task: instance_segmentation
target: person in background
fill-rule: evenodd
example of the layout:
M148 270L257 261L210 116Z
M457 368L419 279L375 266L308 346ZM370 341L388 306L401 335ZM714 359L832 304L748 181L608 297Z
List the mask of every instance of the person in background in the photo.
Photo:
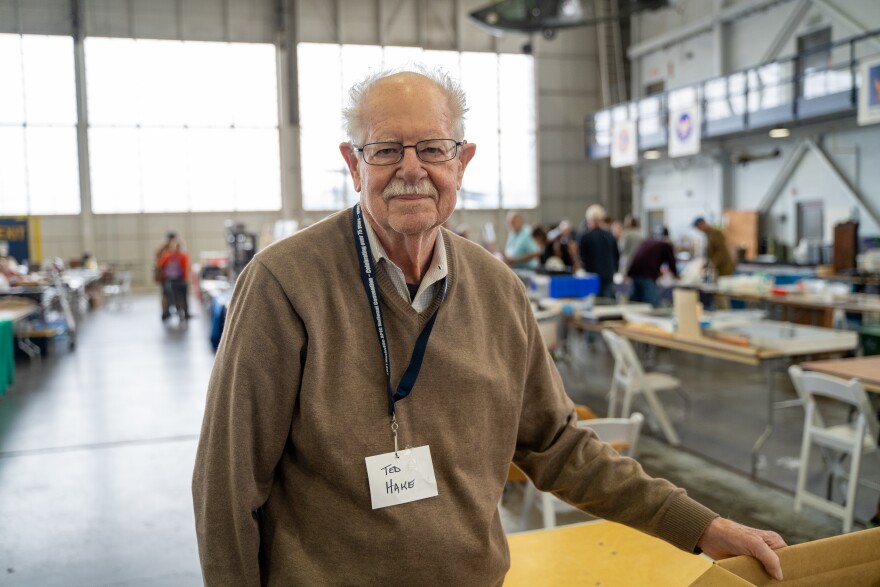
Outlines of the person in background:
M620 253L619 266L618 270L622 275L626 275L631 260L633 255L645 238L638 224L638 220L631 214L627 214L624 218L620 234L616 235L618 240L618 246Z
M539 267L544 267L545 263L552 255L552 251L551 244L548 238L548 233L545 227L541 225L537 225L532 230L532 238L539 250Z
M8 255L0 255L0 282L3 286L2 290L6 291L11 286L16 286L21 278L17 268L18 266L14 258Z
M600 281L599 297L608 298L615 298L613 277L619 266L619 252L617 242L611 232L602 226L607 213L602 206L596 204L587 208L585 215L587 230L579 237L578 248L581 266L587 272L596 274Z
M758 556L772 575L782 578L775 549L785 544L777 534L749 528L718 516L666 480L648 477L637 461L619 455L587 428L577 427L576 411L544 342L522 281L485 249L440 227L454 211L465 171L477 148L464 139L465 94L456 81L437 71L376 72L351 90L345 117L349 140L339 144L360 202L257 253L238 278L211 376L193 476L195 524L205 585L501 585L509 565L509 551L497 508L513 461L540 488L601 517L630 525L690 552L704 551L715 558L747 553Z
M540 263L541 249L532 237L532 228L526 223L521 214L514 212L509 212L507 218L509 230L504 251L504 260L511 268L528 269L537 269Z
M190 261L189 256L183 249L182 241L175 237L169 246L168 250L163 253L158 262L158 266L162 274L164 293L167 301L169 312L163 313L163 321L170 316L170 308L173 304L179 321L185 321L191 318L188 308L188 280Z
M559 259L567 271L575 272L579 266L578 262L577 243L572 237L572 229L570 223L566 220L562 220L559 225L548 233L548 257L555 257Z
M667 229L663 227L660 238L644 240L635 251L632 257L627 274L633 283L632 301L637 302L649 303L656 308L659 300L657 281L665 266L678 280L679 276L677 269L674 249L669 239L669 234Z
M166 294L163 272L159 263L164 254L169 252L174 243L178 242L178 237L177 233L173 231L166 232L166 239L160 246L155 253L154 274L154 281L160 285L161 305L162 312L161 317L163 321L167 320L170 316L169 299Z
M705 234L707 242L705 252L706 259L713 269L715 273L716 277L733 275L735 268L735 264L728 248L724 234L718 229L706 222L704 218L699 217L694 221L693 226Z
M99 266L96 259L94 255L89 252L84 252L81 256L80 262L80 266L85 269L92 270L98 270Z
M706 272L711 268L714 272L716 282L719 277L732 275L736 267L727 245L726 239L723 233L718 229L706 222L704 218L698 217L692 225L706 235L706 244L705 255L707 262ZM716 309L728 309L730 300L724 296L714 296L714 305Z

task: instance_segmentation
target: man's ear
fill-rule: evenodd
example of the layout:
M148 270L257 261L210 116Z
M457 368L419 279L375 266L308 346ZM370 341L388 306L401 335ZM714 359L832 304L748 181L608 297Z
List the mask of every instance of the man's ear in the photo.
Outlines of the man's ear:
M466 168L470 161L474 157L476 150L476 143L466 143L460 147L460 153L458 157L460 164L460 168L458 172L457 186L459 190L461 188L463 176Z
M351 175L355 191L360 193L361 189L361 180L359 172L359 167L360 161L351 142L344 142L339 145L340 152L345 160Z

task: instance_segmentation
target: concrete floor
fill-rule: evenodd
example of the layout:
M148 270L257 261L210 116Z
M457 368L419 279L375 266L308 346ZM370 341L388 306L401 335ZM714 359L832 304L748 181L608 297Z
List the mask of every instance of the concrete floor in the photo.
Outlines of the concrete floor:
M213 353L208 340L208 325L203 313L184 328L160 323L157 294L135 295L125 308L103 308L88 315L81 325L75 352L56 344L42 362L17 361L17 382L0 400L0 585L38 587L201 586L190 496L190 478ZM803 413L795 408L777 413L780 426L768 444L759 484L747 479L749 448L763 426L766 408L764 375L732 364L674 354L659 355L660 368L672 369L686 382L691 405L686 412L679 396L666 401L683 441L683 450L672 450L648 429L640 446L640 458L647 471L673 480L716 511L745 523L776 529L793 542L837 534L840 523L809 510L798 516L791 511L795 473L790 458L797 456ZM576 343L572 363L560 365L572 398L603 414L612 361L600 343L593 349ZM517 529L520 492L514 487L505 496L502 512L508 529ZM878 496L862 490L857 515L864 520L871 516ZM871 461L865 473L880 479L880 466ZM582 513L560 515L560 522L581 521ZM537 510L529 518L530 529L541 523ZM792 393L781 376L778 381L782 394Z

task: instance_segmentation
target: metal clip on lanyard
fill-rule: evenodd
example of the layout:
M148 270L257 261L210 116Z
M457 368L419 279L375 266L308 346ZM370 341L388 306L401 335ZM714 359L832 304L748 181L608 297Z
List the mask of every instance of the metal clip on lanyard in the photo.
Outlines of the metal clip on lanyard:
M411 393L420 371L429 339L439 310L440 305L428 321L417 339L409 364L396 390L392 393L390 358L382 309L381 298L376 281L376 272L360 206L356 204L352 211L352 226L363 286L371 306L371 312L385 363L386 379L386 387L389 403L389 412L392 416L391 428L394 439L395 453L398 458L398 427L394 406L396 402L405 398ZM440 306L445 299L448 282L444 277Z

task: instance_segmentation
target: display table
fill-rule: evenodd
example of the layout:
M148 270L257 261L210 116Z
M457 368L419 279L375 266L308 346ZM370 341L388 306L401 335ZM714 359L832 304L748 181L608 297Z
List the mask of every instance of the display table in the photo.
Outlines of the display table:
M779 366L787 364L795 358L818 354L852 352L858 343L855 333L779 323L771 321L762 321L729 330L733 335L758 329L774 327L809 334L801 340L794 336L789 344L782 344L775 348L766 348L749 344L734 343L702 336L698 337L685 337L653 327L640 325L628 325L614 328L618 334L633 341L752 366L762 365L766 371L767 389L767 412L765 430L755 442L751 451L751 476L756 478L758 458L761 449L772 433L774 428L775 390L774 372ZM823 332L827 336L811 336ZM780 401L782 407L789 403Z
M814 294L795 292L786 292L782 294L733 291L720 290L717 285L704 285L699 288L702 292L716 296L756 303L768 309L770 305L780 306L782 310L781 320L829 328L832 327L835 311L859 314L880 312L880 295L872 294L850 294L843 296L834 296L826 294Z
M880 393L880 356L814 361L804 362L799 365L806 371L813 371L846 379L858 378L869 392Z
M676 587L688 585L712 566L711 559L682 551L661 540L617 523L600 520L544 530L538 530L510 535L508 539L511 556L511 568L504 582L504 587L530 587L545 585L557 587L578 586L649 585L653 587Z

